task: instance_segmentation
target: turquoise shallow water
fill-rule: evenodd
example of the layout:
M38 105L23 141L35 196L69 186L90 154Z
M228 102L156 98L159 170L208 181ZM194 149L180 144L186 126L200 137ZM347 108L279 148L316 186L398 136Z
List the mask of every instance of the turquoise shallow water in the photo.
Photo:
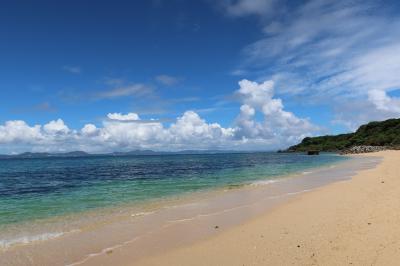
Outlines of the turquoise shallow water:
M319 156L309 156L301 154L267 153L232 153L228 154L181 155L140 156L110 156L67 158L24 159L12 159L0 160L0 227L17 223L48 218L106 207L142 202L199 191L235 185L247 184L260 180L272 180L282 176L346 160L347 158L333 154L323 154Z

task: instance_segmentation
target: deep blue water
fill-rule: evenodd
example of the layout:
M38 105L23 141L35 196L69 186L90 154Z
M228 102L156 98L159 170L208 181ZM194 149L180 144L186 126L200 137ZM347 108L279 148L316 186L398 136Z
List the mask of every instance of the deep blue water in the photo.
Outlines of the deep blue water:
M169 196L227 186L245 184L264 179L272 179L288 174L345 160L345 158L334 154L323 154L319 156L310 156L299 154L267 153L233 153L227 154L136 156L115 157L111 156L67 158L21 159L10 159L0 160L0 225L8 224L46 218L98 208L163 198Z

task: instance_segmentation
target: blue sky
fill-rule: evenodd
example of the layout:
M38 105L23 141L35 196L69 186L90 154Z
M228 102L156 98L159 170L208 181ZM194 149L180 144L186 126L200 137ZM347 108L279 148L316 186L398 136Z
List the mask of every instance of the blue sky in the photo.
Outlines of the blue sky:
M141 83L154 87L160 97L160 101L171 99L199 98L189 104L185 101L166 106L165 116L174 118L188 107L202 109L211 107L216 101L215 97L231 93L237 86L237 78L228 74L238 62L238 54L241 48L247 44L249 39L256 39L261 34L254 26L256 20L238 21L223 17L213 6L206 2L173 1L154 3L150 1L138 1L134 4L123 1L114 4L102 1L94 6L90 0L85 4L65 2L61 4L50 1L31 4L16 4L2 10L1 18L2 32L6 33L0 47L4 52L1 66L2 78L1 85L5 104L1 113L1 120L23 119L30 123L43 123L51 119L61 117L72 126L83 126L83 120L93 120L103 116L108 112L151 111L148 105L143 106L133 97L104 101L88 101L76 94L90 94L114 88L106 82L112 80L121 80L121 84ZM39 105L45 103L51 105L58 112L28 112L21 114L13 111ZM178 78L181 82L168 86L156 81L156 76L166 75ZM221 123L231 123L223 116L208 114Z
M78 149L94 152L151 148L159 150L195 149L274 149L289 146L305 136L352 131L364 122L400 116L400 103L398 89L400 85L400 28L399 5L394 1L344 1L322 0L297 1L255 0L232 0L159 1L78 1L38 1L16 1L4 3L0 12L0 74L0 152L13 153L24 151L63 151Z

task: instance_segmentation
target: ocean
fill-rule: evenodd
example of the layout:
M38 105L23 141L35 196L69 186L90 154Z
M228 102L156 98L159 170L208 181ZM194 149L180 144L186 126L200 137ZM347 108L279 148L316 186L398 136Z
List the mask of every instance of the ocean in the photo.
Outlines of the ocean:
M120 208L154 202L162 205L163 201L197 192L217 190L273 181L287 175L305 172L313 169L347 160L347 157L327 153L316 156L308 156L303 154L291 153L256 152L250 153L175 155L108 156L97 156L58 158L5 159L0 161L0 243L4 249L13 245L58 236L56 231L47 233L42 227L39 235L30 232L31 225L49 224L59 222L64 217L99 212L105 209Z
M7 224L39 219L76 212L81 212L97 208L156 199L202 190L245 184L260 180L269 180L277 177L344 160L345 157L332 154L323 154L319 156L309 156L301 154L267 153L233 153L231 154L131 156L111 156L67 158L12 159L0 160L0 226Z

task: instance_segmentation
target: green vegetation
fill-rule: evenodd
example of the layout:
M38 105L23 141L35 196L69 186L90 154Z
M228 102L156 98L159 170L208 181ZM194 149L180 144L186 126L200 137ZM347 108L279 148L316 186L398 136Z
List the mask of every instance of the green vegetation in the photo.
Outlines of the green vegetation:
M298 151L298 152L311 150L328 151L340 151L355 146L367 145L370 146L400 146L400 119L389 119L389 120L378 122L373 122L360 126L355 133L343 134L332 136L307 137L303 139L301 143L293 146L289 147L287 151Z

